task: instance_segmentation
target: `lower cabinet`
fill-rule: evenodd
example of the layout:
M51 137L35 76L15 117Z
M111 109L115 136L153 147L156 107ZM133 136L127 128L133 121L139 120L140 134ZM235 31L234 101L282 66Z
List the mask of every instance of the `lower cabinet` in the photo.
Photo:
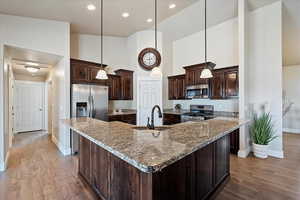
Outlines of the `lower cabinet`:
M181 123L181 115L169 114L163 114L163 125L172 125L174 124Z
M134 125L136 125L136 114L128 114L124 115L111 115L108 117L108 121L118 121Z
M236 156L239 150L239 129L238 129L234 131L230 134L230 151L232 154L236 154Z
M230 144L230 136L226 135L214 142L155 173L144 173L90 141L81 136L80 137L79 162L79 174L103 200L164 200L168 199L177 200L195 200L208 199L214 196L215 192L224 182L229 176L230 162L229 158Z

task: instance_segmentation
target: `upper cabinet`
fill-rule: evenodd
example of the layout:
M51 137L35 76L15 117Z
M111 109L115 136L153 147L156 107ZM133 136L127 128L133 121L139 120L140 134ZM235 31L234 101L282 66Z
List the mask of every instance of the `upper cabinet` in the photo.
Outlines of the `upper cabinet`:
M70 64L71 62L71 84L86 84L107 85L109 88L109 100L133 100L133 71L125 70L122 69L115 71L116 75L108 74L108 80L100 80L96 78L98 72L101 68L101 64L80 60L75 59L71 59ZM107 65L103 65L104 67Z
M168 77L169 95L169 100L174 100L185 99L186 97L186 76L184 75L179 75L175 76L172 76Z
M121 77L117 75L108 75L109 80L108 78L109 95L109 100L117 100L121 99Z
M213 99L221 99L234 98L238 97L239 93L239 85L238 70L238 66L234 66L234 67L225 68L213 70L213 78L210 79L209 83L210 93L210 98Z
M121 88L121 99L124 100L132 100L133 98L133 71L125 70L123 69L119 69L121 70L116 70L115 73L120 76Z
M101 65L100 64L91 62L74 59L71 59L70 64L71 62L71 82L75 84L76 83L84 83L82 84L89 83L94 83L98 84L105 85L107 84L105 80L100 80L96 79L97 72L99 71ZM104 67L107 65L103 65Z
M208 84L208 80L206 79L201 79L200 76L202 71L205 67L207 65L203 64L196 64L198 65L194 65L183 67L184 68L186 72L185 76L186 82L186 86L190 86L202 84Z

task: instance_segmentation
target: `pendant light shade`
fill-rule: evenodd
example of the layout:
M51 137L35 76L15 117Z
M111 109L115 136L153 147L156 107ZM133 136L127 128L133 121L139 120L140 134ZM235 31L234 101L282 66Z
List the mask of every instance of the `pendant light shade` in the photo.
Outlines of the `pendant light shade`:
M107 80L108 78L106 71L104 70L103 63L103 0L101 0L101 69L97 72L96 79L103 80Z
M106 71L104 69L100 69L97 74L96 77L96 79L105 80L109 79L108 78Z
M161 78L162 77L162 73L160 68L158 67L154 67L151 72L150 75L152 78Z
M206 68L202 70L200 77L202 79L213 78L213 76L211 70L207 68Z
M207 61L207 0L205 0L205 61L206 67L203 69L201 73L200 78L203 79L213 78L213 75L211 70L215 65L214 63L208 62Z

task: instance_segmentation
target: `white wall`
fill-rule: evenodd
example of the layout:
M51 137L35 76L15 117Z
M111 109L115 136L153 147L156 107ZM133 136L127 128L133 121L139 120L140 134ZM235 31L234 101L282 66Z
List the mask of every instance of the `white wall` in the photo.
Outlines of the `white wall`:
M62 104L65 108L65 113L63 113L64 117L69 117L69 87L68 83L69 75L69 61L70 55L69 46L70 28L69 23L46 20L35 19L31 18L4 15L0 15L0 67L1 65L0 72L0 97L4 97L3 88L4 90L3 79L5 77L3 73L3 67L4 45L6 45L33 50L58 55L63 57L65 69L65 73L64 74L66 78L60 87L64 89L64 93L67 97ZM3 98L0 98L0 109L1 113L0 120L0 163L7 154L7 150L3 149L4 146L8 141L3 138L7 130L4 129L4 120L3 115L4 105ZM61 141L64 145L68 145L65 141Z
M236 18L227 21L218 25L212 27L207 30L208 48L208 60L216 63L217 64L216 68L221 68L233 66L238 65L238 22ZM201 31L173 42L173 58L171 74L167 75L176 75L185 73L183 66L191 65L205 62L204 55L205 55L204 40L204 31ZM194 99L196 100L173 101L173 105L178 103L182 104L184 108L188 109L191 104L207 104L215 106L215 110L219 111L238 112L238 99L228 100L212 100ZM169 97L166 89L164 92L164 97L167 98Z
M284 66L283 69L283 90L286 95L286 97L288 101L293 103L292 107L291 108L288 113L284 116L283 121L283 130L286 132L299 133L300 135L300 94L300 65L293 65L291 66Z
M253 107L257 113L259 106L268 103L267 108L270 112L274 122L276 134L279 137L270 143L270 155L277 157L283 157L282 138L282 3L280 1L258 9L250 13L249 24L248 31L249 29L248 70L247 75L248 87L246 93L249 103L249 108Z
M132 101L109 101L109 109L123 108L124 109L136 109L136 85L137 77L143 75L149 75L149 73L140 68L138 62L138 55L143 48L150 47L154 47L154 33L151 29L147 31L138 32L128 37L116 37L104 36L103 48L104 50L104 56L103 63L108 65L107 69L109 73L113 74L115 70L120 69L125 69L134 71L134 97ZM71 34L71 57L77 59L85 60L100 63L101 61L100 36L89 35L81 34ZM160 33L158 33L158 42L160 51L162 52L162 44L161 46L162 37Z

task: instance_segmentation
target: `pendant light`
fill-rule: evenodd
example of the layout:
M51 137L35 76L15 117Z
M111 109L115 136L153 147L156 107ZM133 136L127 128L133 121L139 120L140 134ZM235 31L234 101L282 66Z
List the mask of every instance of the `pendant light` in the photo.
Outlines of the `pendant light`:
M162 73L160 68L158 67L160 66L157 66L153 68L150 74L151 77L156 78L160 78L162 77ZM157 0L155 0L155 49L158 50L157 47Z
M103 63L103 0L99 0L101 1L101 69L97 72L96 79L105 80L109 79L108 78L106 71L104 70Z
M214 65L216 64L209 62L207 62L207 0L205 0L205 62L206 66L202 71L200 77L202 79L212 78L213 77L211 69L216 66Z

